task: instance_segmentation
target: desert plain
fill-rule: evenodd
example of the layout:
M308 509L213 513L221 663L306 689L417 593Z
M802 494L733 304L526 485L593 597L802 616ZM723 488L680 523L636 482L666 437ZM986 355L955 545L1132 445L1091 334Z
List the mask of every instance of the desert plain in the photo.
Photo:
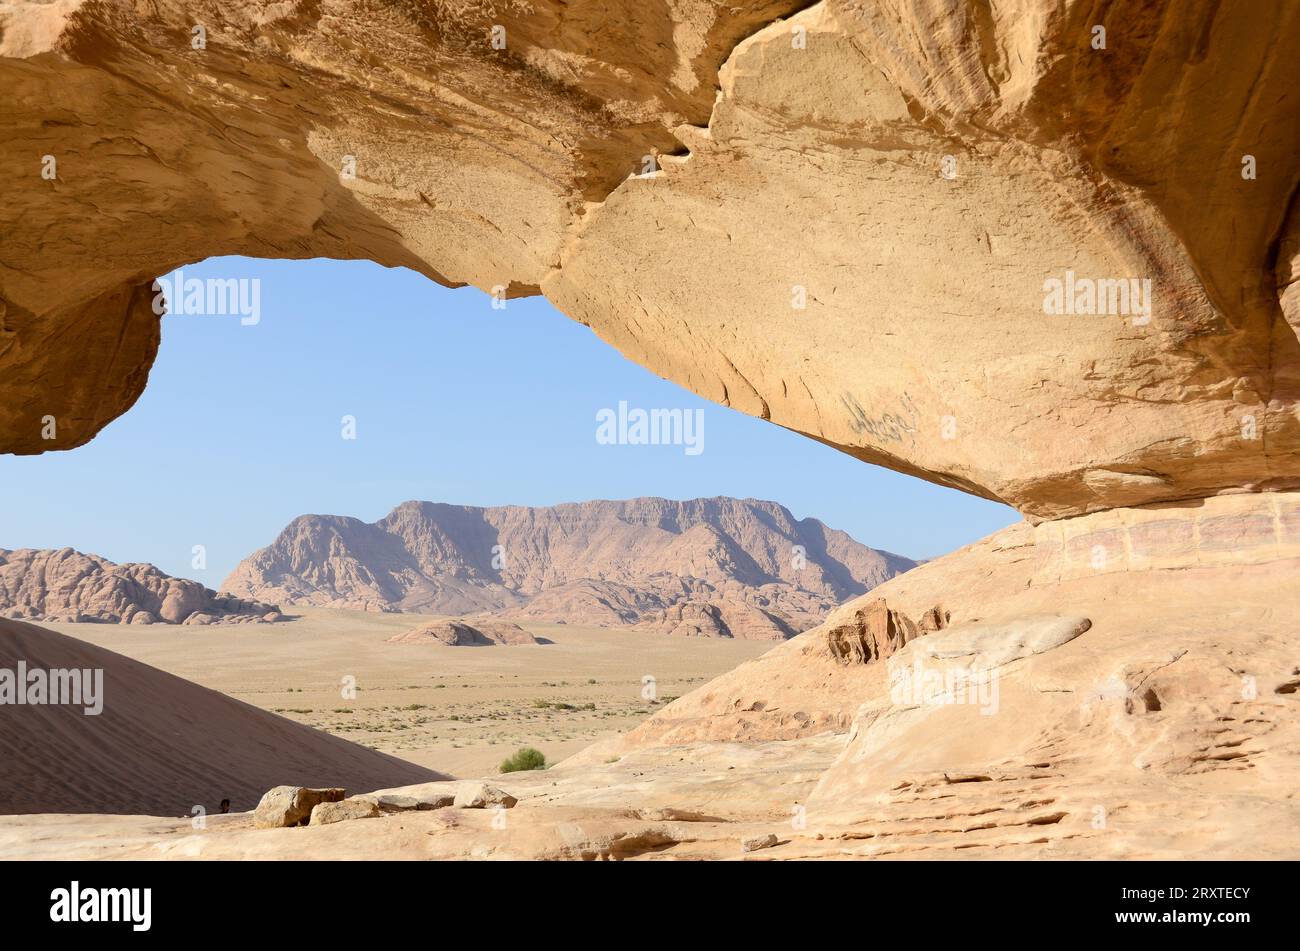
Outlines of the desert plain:
M433 616L294 607L291 620L273 625L191 627L48 623L43 626L130 657L287 718L435 770L468 777L493 774L502 760L522 746L535 747L554 763L597 741L630 729L671 700L770 648L772 642L706 638L672 638L657 634L560 624L522 624L545 644L508 647L448 647L389 643L387 639L433 620ZM355 696L344 696L347 677L355 678Z

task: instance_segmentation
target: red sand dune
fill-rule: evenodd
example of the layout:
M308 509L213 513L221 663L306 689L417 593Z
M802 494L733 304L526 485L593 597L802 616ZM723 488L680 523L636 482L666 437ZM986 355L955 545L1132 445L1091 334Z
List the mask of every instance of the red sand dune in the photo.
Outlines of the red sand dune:
M80 706L0 704L0 814L53 813L98 813L185 816L198 804L215 813L223 797L230 799L232 811L250 810L268 788L281 784L345 787L351 793L445 779L441 774L302 725L113 652L31 624L0 619L0 669L16 670L21 660L31 668L102 668L104 702L101 714L87 717Z

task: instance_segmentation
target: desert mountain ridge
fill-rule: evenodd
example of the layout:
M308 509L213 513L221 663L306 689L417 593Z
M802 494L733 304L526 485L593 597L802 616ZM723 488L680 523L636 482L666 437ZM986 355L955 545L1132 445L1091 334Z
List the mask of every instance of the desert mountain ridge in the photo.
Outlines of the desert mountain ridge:
M0 550L0 617L31 621L138 624L163 624L260 623L282 619L277 605L220 594L193 580L173 577L148 563L114 563L102 557L67 548Z
M797 519L778 502L720 497L680 501L649 497L626 500L599 500L542 507L518 506L480 507L420 501L405 501L375 523L335 515L305 515L293 520L271 544L242 561L221 587L236 597L324 607L450 615L487 614L510 619L608 626L636 625L676 635L783 639L817 624L831 608L916 565L911 559L873 549L813 518Z

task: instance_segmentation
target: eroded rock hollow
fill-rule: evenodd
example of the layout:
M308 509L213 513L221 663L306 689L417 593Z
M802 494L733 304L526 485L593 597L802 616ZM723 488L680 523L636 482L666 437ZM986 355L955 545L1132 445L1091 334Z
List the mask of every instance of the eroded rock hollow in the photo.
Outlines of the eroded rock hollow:
M365 258L508 297L539 292L632 358L704 396L808 435L862 459L1012 504L1034 519L1297 484L1300 479L1300 299L1294 285L1300 229L1296 203L1300 5L1264 0L1245 9L1208 0L993 0L768 0L740 6L705 0L656 3L302 0L275 4L78 2L8 4L0 40L0 155L9 171L0 248L0 451L33 453L82 445L139 397L159 341L152 281L177 266L216 255Z

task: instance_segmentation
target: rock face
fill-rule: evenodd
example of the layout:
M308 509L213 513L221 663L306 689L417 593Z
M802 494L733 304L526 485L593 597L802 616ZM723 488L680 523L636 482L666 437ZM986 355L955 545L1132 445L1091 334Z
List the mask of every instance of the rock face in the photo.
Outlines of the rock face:
M0 158L15 174L0 216L0 451L32 453L81 445L139 396L160 339L151 281L181 264L217 255L364 257L508 297L539 292L635 360L700 394L875 462L1050 517L1300 483L1300 299L1294 290L1300 237L1292 64L1300 58L1300 7L1286 0L1262 0L1246 18L1211 0L1126 0L1106 5L1015 0L770 0L745 5L697 0L642 6L596 0L450 4L185 2L81 2L9 5L0 42Z
M165 623L170 624L257 623L281 620L278 606L215 592L194 581L168 576L150 564L118 564L66 548L55 550L0 550L0 617L31 620L133 624Z
M537 638L513 623L491 619L472 618L440 621L389 638L388 643L426 644L440 646L484 646L537 644Z
M928 632L942 629L947 623L950 613L938 606L930 609L917 624L900 611L890 608L884 599L877 598L857 609L851 621L831 628L826 635L827 648L838 664L845 665L861 664L890 657L912 640Z
M272 544L244 560L225 582L222 589L247 598L274 598L277 602L381 610L405 610L448 615L490 611L512 618L610 626L638 624L669 634L780 639L818 623L831 607L915 565L911 560L871 549L813 519L796 520L785 507L769 502L715 498L684 502L647 498L619 502L597 501L542 508L516 507L482 508L407 501L375 524L335 516L302 516L289 525Z

